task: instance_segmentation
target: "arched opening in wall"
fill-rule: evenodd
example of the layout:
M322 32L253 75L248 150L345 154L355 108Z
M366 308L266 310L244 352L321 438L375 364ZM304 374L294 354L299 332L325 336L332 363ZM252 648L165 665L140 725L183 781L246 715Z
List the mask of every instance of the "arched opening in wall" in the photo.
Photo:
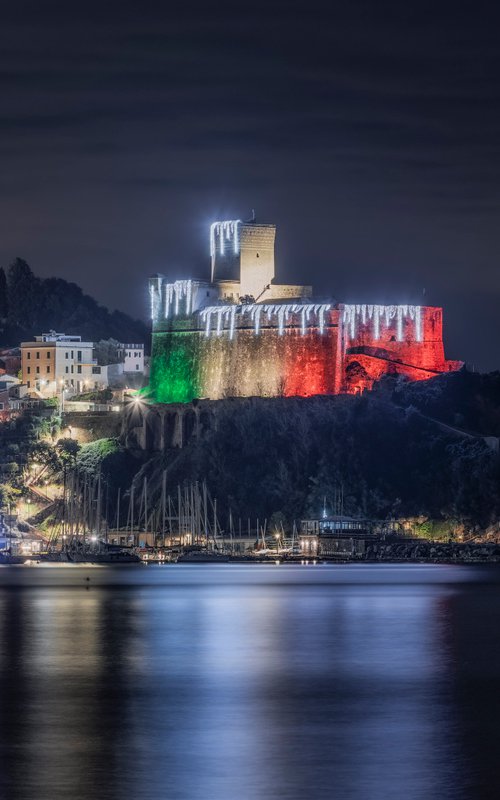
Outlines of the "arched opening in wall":
M145 419L145 446L147 450L155 450L160 449L161 443L161 420L159 415L154 412L148 412Z
M183 418L183 443L187 444L192 436L196 433L197 423L197 417L195 412L191 410L184 413Z
M212 427L211 420L211 416L209 412L201 412L199 419L199 428L200 434L202 434L209 431Z
M351 360L347 366L345 372L345 380L347 392L353 394L360 394L366 389L371 387L373 383L373 380L364 367L357 360Z
M174 438L176 422L176 414L167 412L165 415L163 424L164 426L164 447L169 448L173 446L173 442Z

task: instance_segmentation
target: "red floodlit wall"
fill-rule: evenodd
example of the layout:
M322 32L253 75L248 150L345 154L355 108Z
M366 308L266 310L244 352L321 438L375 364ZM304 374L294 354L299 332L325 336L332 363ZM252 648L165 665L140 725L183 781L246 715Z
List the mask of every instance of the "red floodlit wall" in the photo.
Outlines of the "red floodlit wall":
M411 380L424 380L443 372L455 370L461 367L461 362L446 360L444 350L442 335L442 309L434 307L421 307L420 339L415 320L405 316L402 325L402 335L398 337L397 322L393 317L387 325L381 324L378 339L374 338L374 326L372 320L357 324L354 338L350 338L345 325L343 331L345 391L358 392L370 387L385 374L402 375Z
M339 330L339 310L335 309L328 312L328 320L323 334L319 333L317 329L308 330L303 337L298 330L287 333L289 345L286 351L283 370L284 380L284 396L311 396L319 394L336 394L341 391L343 382L341 342L338 334Z

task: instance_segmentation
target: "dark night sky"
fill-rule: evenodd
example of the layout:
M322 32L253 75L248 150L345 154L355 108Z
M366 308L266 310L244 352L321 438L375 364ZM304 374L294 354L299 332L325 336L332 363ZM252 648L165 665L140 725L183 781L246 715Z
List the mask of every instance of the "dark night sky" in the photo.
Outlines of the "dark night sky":
M100 301L142 317L147 315L146 277L157 270L177 278L208 273L208 225L213 219L247 217L254 207L259 220L278 223L278 272L284 282L313 282L319 294L330 294L349 302L421 302L444 305L448 356L465 359L483 369L499 368L500 232L500 35L495 3L315 2L180 3L28 2L3 3L0 13L0 263L7 265L17 254L26 258L36 273L73 279Z

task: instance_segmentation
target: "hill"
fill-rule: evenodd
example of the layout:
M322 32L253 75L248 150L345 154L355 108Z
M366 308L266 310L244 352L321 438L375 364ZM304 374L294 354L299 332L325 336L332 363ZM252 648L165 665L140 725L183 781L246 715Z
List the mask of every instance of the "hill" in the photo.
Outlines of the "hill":
M423 516L438 520L453 519L469 528L477 526L483 529L500 519L500 464L497 438L500 434L500 374L480 376L465 372L441 376L418 384L407 384L395 379L384 381L375 391L359 396L321 396L309 398L252 398L211 402L211 423L190 439L182 450L169 449L161 453L141 453L142 467L135 480L139 489L144 476L148 477L148 490L152 504L159 499L162 472L166 469L168 490L174 497L178 486L186 482L206 480L211 493L216 496L223 516L231 509L235 516L268 518L279 511L289 520L320 512L325 501L330 510L342 489L346 513L367 515L372 517L403 516ZM154 405L146 413L155 415ZM458 427L460 419L468 430Z
M43 279L36 277L26 262L18 257L6 272L0 268L0 346L12 346L23 340L29 340L36 334L55 330L69 334L80 334L84 340L95 341L112 338L124 342L135 342L149 345L149 330L145 323L117 310L111 312L84 293L79 286L59 278Z
M381 382L375 390L378 395L386 395L394 403L406 408L415 408L425 415L457 428L484 436L500 437L500 371L483 374L470 372L463 369L457 372L443 374L431 380L411 383L403 382Z

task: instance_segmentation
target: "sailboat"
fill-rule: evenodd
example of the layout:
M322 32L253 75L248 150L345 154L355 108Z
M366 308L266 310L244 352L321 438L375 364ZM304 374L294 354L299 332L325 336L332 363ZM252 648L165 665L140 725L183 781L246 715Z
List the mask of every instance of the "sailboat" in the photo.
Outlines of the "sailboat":
M64 472L63 501L61 507L61 516L54 524L47 551L38 555L35 561L74 564L141 564L141 559L133 549L109 543L106 534L103 530L102 507L102 482L100 473L97 480L92 481L84 476L83 480L75 470L68 475Z

